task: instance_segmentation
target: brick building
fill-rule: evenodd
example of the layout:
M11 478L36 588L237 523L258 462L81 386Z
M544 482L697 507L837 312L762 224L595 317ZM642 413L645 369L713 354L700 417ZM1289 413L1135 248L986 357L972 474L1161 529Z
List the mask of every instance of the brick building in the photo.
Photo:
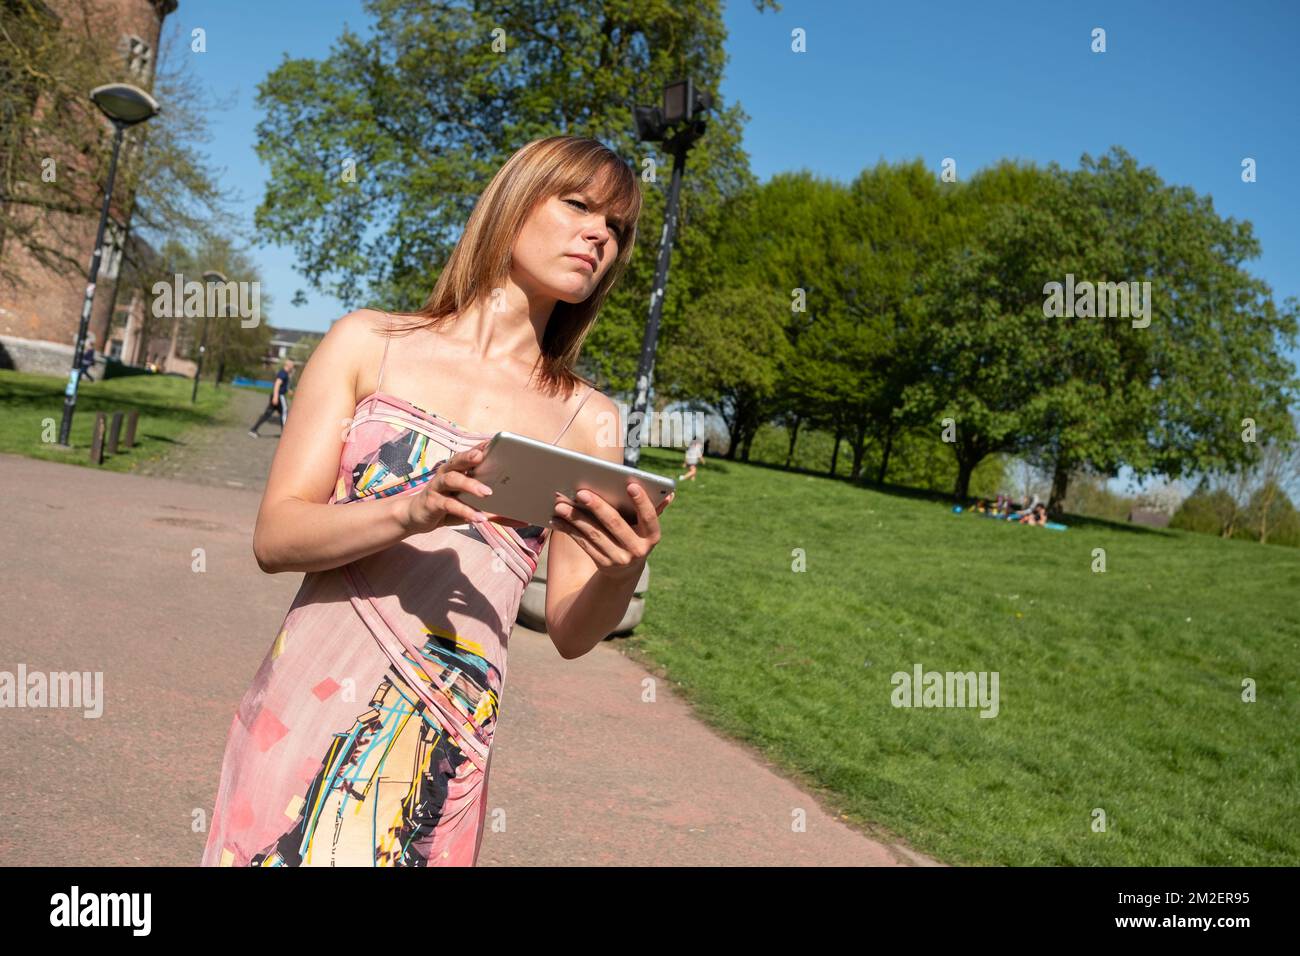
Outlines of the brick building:
M83 265L55 271L32 257L27 250L0 237L0 257L21 276L16 289L0 282L0 367L65 375L71 366L98 222L103 183L97 183L93 214L74 217L66 213L39 211L44 238ZM134 258L150 258L153 252L128 230L132 197L125 194L119 174L111 202L89 328L99 364L105 351L114 351L110 330L117 326L116 349L122 361L135 365L156 360L164 370L185 371L194 364L174 358L175 329L149 330L145 297L129 290L117 301L124 247L131 242ZM103 82L128 82L147 90L152 89L156 55L164 19L178 7L178 0L95 0L89 7L99 34L113 37L120 60L106 65ZM34 6L52 29L64 29L81 6L79 0L39 0ZM109 132L104 142L111 142L112 125L86 98L87 122L99 122ZM132 130L125 131L118 170L129 152ZM30 8L0 0L7 16ZM42 114L44 94L37 94L32 101L33 116ZM58 154L64 163L78 162L78 156ZM17 215L38 215L35 209L21 208ZM34 152L57 148L42 143ZM22 149L31 153L34 147L24 143Z

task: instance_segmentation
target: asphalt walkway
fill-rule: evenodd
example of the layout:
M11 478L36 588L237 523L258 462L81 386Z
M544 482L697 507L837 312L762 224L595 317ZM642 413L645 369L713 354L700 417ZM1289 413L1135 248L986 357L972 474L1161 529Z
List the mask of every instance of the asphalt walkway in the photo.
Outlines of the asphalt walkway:
M0 865L195 865L201 856L229 722L299 587L301 573L261 573L250 549L254 523L279 428L269 424L258 441L245 434L266 397L241 392L225 426L190 435L149 474L120 474L0 454L0 490L6 505L0 532L0 570L5 580L0 670L101 672L104 711L96 718L70 708L7 709L0 747L5 812L0 827ZM609 640L575 662L561 659L545 635L516 626L493 751L488 822L478 865L925 865L933 863L886 837L868 837L825 810L815 796L781 776L751 749L712 731L660 680L655 704L641 702L645 671ZM795 809L807 812L804 832L791 829Z

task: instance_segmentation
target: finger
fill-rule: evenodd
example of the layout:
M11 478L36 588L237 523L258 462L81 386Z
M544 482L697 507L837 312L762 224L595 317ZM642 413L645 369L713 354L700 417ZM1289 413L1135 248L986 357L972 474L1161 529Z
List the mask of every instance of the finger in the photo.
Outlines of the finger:
M675 497L675 491L668 494L655 510L657 516L662 514L663 512L674 499Z
M485 512L489 520L496 523L516 528L521 528L531 526L531 522L510 518L491 512Z
M601 549L611 561L625 561L631 559L630 549L620 546L619 542L606 529L601 527L589 512L581 508L577 508L566 514L561 512L558 517L585 536L593 546ZM631 530L617 513L610 508L616 518L631 535Z
M488 520L488 515L452 497L440 496L439 505L446 514L458 517L469 523L473 523Z
M492 493L492 489L484 483L462 472L454 471L441 475L438 489L444 493L448 491L464 491L487 499Z
M646 537L652 535L657 529L657 518L658 514L651 502L650 496L642 485L634 480L628 480L627 487L629 496L633 502L639 519L635 531L639 537Z
M598 567L607 567L613 564L612 560L603 550L592 543L584 533L560 516L555 516L550 519L554 530L564 532L589 556Z
M615 545L630 550L635 544L639 536L616 509L595 492L585 490L586 501L578 500L579 509L573 514L565 516L571 521L581 527L580 521L591 521L593 529L610 537ZM592 516L589 520L586 515Z
M458 471L464 471L481 463L484 453L481 449L475 448L453 455L443 463L443 467Z

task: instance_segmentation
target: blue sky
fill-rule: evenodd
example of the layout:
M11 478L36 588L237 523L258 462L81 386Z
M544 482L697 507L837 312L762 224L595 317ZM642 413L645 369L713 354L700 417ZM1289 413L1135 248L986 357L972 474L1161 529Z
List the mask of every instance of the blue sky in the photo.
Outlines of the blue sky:
M1005 156L1077 167L1080 155L1121 145L1167 180L1211 196L1219 213L1253 222L1264 253L1247 267L1270 283L1279 304L1286 295L1300 296L1300 179L1288 164L1299 157L1300 3L954 3L883 3L848 0L787 1L781 13L757 13L748 0L732 0L725 7L728 61L721 94L751 115L743 141L758 179L801 168L845 182L881 158L892 161L919 157L937 170L946 156L956 160L959 179ZM345 23L366 33L369 21L359 0L182 0L167 29L184 33L173 54L193 57L195 73L217 98L235 97L232 109L212 113L210 156L244 195L241 209L249 225L267 173L254 154L255 86L284 56L323 58ZM289 304L295 289L306 287L287 248L256 247L276 326L324 331L344 310L341 304L310 289L305 308ZM207 53L190 53L187 39L195 26L207 32ZM1257 182L1242 183L1240 164L1246 156L1257 161ZM791 30L805 29L807 53L791 52ZM1091 52L1093 28L1106 29L1106 53Z

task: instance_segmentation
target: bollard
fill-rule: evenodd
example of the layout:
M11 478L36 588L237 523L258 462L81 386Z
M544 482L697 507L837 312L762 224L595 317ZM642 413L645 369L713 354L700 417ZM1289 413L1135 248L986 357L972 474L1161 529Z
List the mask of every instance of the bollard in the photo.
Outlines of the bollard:
M97 412L94 426L90 456L91 464L100 465L103 461L103 449L105 433L105 416L103 412Z
M136 447L135 434L139 413L139 409L134 409L130 411L127 420L127 427L125 441L125 445L128 449Z
M108 446L107 450L110 455L114 455L118 454L118 445L123 418L123 414L120 410L112 413L111 425L109 429Z

